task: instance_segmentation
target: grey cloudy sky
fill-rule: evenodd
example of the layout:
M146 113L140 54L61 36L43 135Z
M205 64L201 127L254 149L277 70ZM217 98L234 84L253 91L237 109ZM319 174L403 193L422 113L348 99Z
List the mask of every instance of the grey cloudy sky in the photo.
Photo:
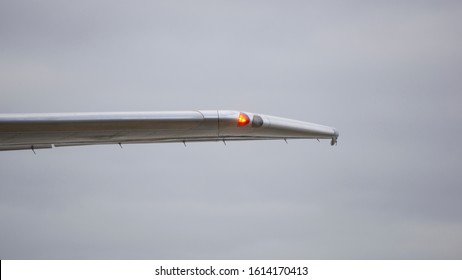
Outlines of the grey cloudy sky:
M257 142L219 143L165 144L61 148L38 151L35 157L31 151L0 152L0 259L339 259L462 259L462 130L462 51L462 1L43 1L0 1L0 112L75 112L216 109L234 109L292 118L336 127L340 130L339 146L330 148L328 141Z

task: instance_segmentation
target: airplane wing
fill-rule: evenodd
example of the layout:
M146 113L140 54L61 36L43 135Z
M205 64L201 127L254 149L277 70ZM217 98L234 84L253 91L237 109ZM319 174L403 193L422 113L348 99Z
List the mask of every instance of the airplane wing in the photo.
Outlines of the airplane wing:
M48 114L0 114L0 151L32 149L31 150L57 147L103 144L117 144L183 142L255 140L292 139L331 139L331 145L336 144L339 134L337 130L330 127L299 121L259 114L224 110L203 111L130 112L108 113L70 113Z

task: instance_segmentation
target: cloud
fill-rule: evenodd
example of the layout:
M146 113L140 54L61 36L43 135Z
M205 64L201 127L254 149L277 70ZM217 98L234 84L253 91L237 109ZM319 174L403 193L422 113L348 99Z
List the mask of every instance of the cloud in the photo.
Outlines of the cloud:
M36 157L30 151L0 152L0 223L0 259L182 259L186 258L341 259L460 259L462 211L458 200L462 178L458 169L461 165L460 98L460 3L450 1L417 1L351 4L339 1L310 3L300 1L278 2L228 2L202 1L191 3L172 1L118 3L105 1L23 3L15 1L3 1L0 8L0 87L2 112L140 111L149 110L236 109L276 115L334 126L340 130L339 146L311 141L227 143L196 143L187 146L171 144L77 147L38 151Z

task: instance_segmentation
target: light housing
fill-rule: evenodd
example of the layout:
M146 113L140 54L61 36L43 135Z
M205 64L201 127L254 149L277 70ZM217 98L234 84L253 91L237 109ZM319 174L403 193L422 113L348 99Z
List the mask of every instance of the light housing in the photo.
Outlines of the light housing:
M248 115L244 113L241 112L239 115L237 123L237 126L244 126L250 123L250 119Z

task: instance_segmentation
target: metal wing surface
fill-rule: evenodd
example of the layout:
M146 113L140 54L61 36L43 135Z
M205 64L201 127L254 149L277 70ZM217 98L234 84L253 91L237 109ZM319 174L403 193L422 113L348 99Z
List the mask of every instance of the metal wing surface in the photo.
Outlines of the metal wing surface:
M261 140L286 139L331 139L331 145L337 143L338 133L334 128L310 123L265 115L224 110L209 110L207 111L182 111L146 112L90 113L23 114L0 114L0 151L11 150L38 149L67 146L110 144L152 143L214 141Z

